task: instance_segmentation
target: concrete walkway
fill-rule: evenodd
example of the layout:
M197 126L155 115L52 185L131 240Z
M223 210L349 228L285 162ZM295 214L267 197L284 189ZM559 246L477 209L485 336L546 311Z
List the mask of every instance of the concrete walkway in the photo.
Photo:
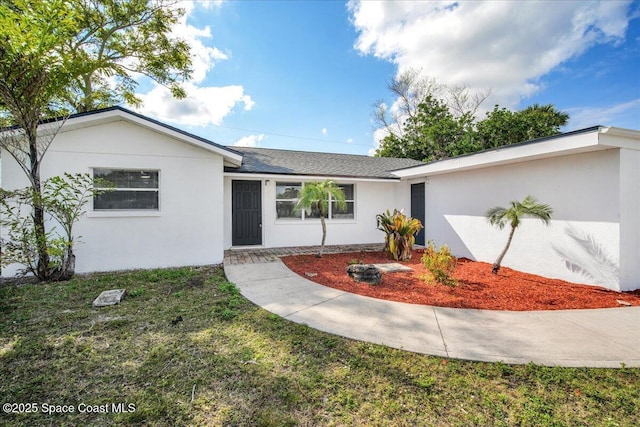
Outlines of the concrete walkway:
M640 307L631 307L591 310L572 310L517 312L446 308L410 304L373 299L322 286L301 277L290 270L278 259L268 261L236 263L226 261L224 267L228 279L237 285L244 296L257 305L286 319L324 331L350 338L414 352L451 358L518 364L534 363L544 365L574 367L620 367L622 363L629 367L640 367Z

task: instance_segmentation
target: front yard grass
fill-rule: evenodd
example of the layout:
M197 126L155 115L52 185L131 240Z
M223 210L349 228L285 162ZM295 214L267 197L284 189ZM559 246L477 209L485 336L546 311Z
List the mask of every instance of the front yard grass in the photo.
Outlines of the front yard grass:
M251 304L225 279L221 268L207 267L96 274L61 283L0 287L0 395L4 403L38 403L37 413L0 414L0 425L227 425L270 426L319 425L460 426L479 425L512 426L574 425L623 426L640 425L640 369L579 369L466 362L416 354L337 337L286 321ZM126 288L128 292L121 305L94 310L90 303L102 290ZM50 405L70 405L75 413L43 414L43 408L63 410Z

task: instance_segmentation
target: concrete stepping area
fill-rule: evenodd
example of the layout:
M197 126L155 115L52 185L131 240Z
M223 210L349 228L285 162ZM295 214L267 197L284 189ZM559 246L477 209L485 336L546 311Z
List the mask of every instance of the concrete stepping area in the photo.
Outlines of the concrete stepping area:
M629 307L604 309L519 312L446 308L387 301L361 296L319 285L292 272L279 260L268 262L235 264L226 262L224 267L228 279L236 285L247 299L269 311L289 320L327 332L354 339L419 353L459 359L517 364L535 363L540 365L574 367L640 367L640 307Z

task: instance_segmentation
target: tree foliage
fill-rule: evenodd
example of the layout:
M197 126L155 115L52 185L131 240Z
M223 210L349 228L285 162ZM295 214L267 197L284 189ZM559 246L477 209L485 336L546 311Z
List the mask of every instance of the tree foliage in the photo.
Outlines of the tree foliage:
M135 93L138 77L142 75L168 87L175 97L182 98L186 95L181 84L191 76L191 65L190 48L184 40L171 36L171 29L184 14L184 10L175 7L177 2L162 0L151 1L145 0L70 0L77 12L79 33L60 46L60 55L78 58L81 65L64 98L72 111L82 112L127 102L135 105L141 103Z
M0 3L0 80L0 113L5 122L16 127L0 133L0 147L13 156L29 179L31 186L27 195L31 198L32 216L30 224L33 228L37 262L36 277L46 278L48 274L49 256L41 194L40 166L43 157L57 130L55 123L49 124L49 130L38 137L39 122L50 113L54 103L58 99L73 78L76 65L72 59L60 55L57 49L66 40L77 34L77 17L68 2L57 0L42 2L34 2L27 0Z
M169 88L175 97L186 95L180 84L191 75L189 48L185 41L171 36L171 29L185 12L167 0L127 0L0 0L0 124L4 127L0 133L0 148L13 157L29 179L30 187L19 198L24 206L30 206L30 218L22 225L32 227L30 260L34 260L36 267L32 273L42 280L51 280L54 263L51 257L53 247L45 223L45 196L41 182L40 169L44 156L68 114L109 106L125 101L134 104L140 101L135 97L136 77L144 75ZM63 117L57 121L50 117Z
M466 113L458 117L454 116L449 108L440 100L429 95L417 108L413 116L409 117L404 126L404 133L402 137L391 134L384 139L376 154L381 157L400 157L411 158L424 161L431 161L454 156L476 150L476 142L469 136L473 123L470 114Z
M472 91L467 85L449 86L439 83L433 78L425 78L421 76L421 70L411 68L398 75L386 85L396 99L395 103L390 107L381 99L374 104L373 118L376 129L383 129L389 135L401 140L405 133L407 123L414 122L419 113L421 105L431 99L435 100L449 111L452 117L457 118L464 116L474 117L479 107L490 94L490 90L480 91Z
M569 118L567 114L559 111L552 105L541 105L535 104L520 111L515 112L495 106L493 111L487 113L487 117L476 124L477 138L482 149L493 148L557 134L560 132L560 127L566 124Z
M67 1L59 0L44 1L14 0L10 2L0 2L0 114L12 124L18 125L26 132L31 132L41 119L51 113L52 101L58 99L74 77L78 63L72 58L61 55L59 49L61 45L78 34L78 16Z
M37 96L51 108L45 112L49 117L55 114L82 112L124 103L140 104L135 92L139 76L145 76L170 89L173 95L180 98L186 95L182 85L192 74L189 45L182 39L172 36L171 31L184 14L184 10L177 7L178 2L166 0L15 0L0 2L0 38L5 49L1 51L3 74L16 75L27 72L19 81L36 83L27 85L12 85L10 78L6 86L12 89L17 101L24 100L26 95ZM44 69L48 78L42 79ZM4 103L3 108L12 106Z
M73 228L75 224L85 212L85 208L92 196L108 190L110 185L103 182L97 183L87 174L72 174L66 173L61 177L52 177L43 183L42 192L36 193L32 187L11 191L0 189L0 225L5 228L6 234L2 240L3 255L1 261L3 267L15 263L25 266L19 273L24 274L30 273L42 280L66 280L73 276L75 269L75 257L73 250L75 239ZM34 201L40 206L45 214L51 217L62 230L52 226L42 235L38 234L34 225L34 218L31 212ZM39 251L40 246L46 246L48 261L46 265L42 263ZM98 191L97 187L107 188ZM42 269L46 267L43 275Z
M476 117L477 109L487 97L490 91L472 92L467 86L451 87L439 85L432 79L422 79L414 69L399 75L388 88L398 99L392 108L388 108L383 102L378 102L374 115L374 121L386 134L376 152L376 156L385 157L402 157L425 161L433 161L557 134L562 126L567 123L569 116L557 110L551 105L534 105L515 112L496 106L481 121Z

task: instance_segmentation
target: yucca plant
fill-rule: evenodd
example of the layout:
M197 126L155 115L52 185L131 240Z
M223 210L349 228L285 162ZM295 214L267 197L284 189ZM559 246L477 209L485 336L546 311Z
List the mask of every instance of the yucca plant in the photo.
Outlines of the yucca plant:
M384 250L395 260L407 260L411 258L413 246L415 243L415 234L419 232L423 227L422 223L417 219L404 215L403 211L395 209L392 214L388 209L385 213L376 215L377 223L377 228L385 233L385 246Z

